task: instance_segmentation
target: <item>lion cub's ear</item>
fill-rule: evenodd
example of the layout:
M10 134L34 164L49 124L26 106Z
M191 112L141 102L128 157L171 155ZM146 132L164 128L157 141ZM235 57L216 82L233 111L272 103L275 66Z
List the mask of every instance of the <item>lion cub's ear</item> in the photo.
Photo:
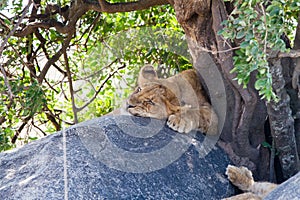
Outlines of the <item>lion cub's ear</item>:
M139 72L138 81L138 85L142 85L148 82L150 82L158 79L157 73L156 72L153 66L151 65L144 65L146 66L142 67L141 71Z

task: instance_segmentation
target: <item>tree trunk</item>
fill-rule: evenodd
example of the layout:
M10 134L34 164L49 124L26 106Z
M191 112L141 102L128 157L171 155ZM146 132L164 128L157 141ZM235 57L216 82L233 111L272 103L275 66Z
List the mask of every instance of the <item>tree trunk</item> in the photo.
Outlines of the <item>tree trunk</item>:
M225 143L220 142L227 152L232 154L231 156L234 160L235 164L240 165L245 165L252 170L256 170L260 163L259 162L260 149L254 148L251 144L249 138L249 131L254 112L258 102L257 94L250 85L248 89L243 89L236 81L232 81L236 74L231 74L230 71L233 66L232 52L228 41L224 41L222 37L218 36L217 32L222 29L221 22L227 18L227 12L223 1L219 0L204 1L186 0L175 0L174 3L177 19L184 29L188 40L189 48L194 60L194 66L203 67L205 63L198 59L203 52L209 52L212 59L217 66L221 74L223 74L226 87L227 104L225 128L223 128L221 138ZM260 134L260 142L265 141L264 134ZM264 123L260 123L258 129L263 130ZM217 110L219 117L224 115ZM258 170L267 171L266 168Z
M200 73L207 69L207 65L211 66L216 65L218 70L223 76L224 83L227 102L222 105L226 105L226 114L220 109L220 105L214 106L219 117L226 117L219 144L229 155L235 165L243 165L254 171L254 175L261 180L268 180L269 174L269 159L270 161L269 149L264 148L261 144L266 141L266 132L265 125L267 122L267 115L270 114L270 118L272 129L272 135L275 139L276 146L281 153L280 159L283 170L284 178L288 178L298 170L297 165L298 161L297 150L295 141L293 121L287 99L289 95L283 95L282 104L269 103L267 112L266 103L260 99L257 92L254 88L254 73L246 90L232 79L236 76L230 72L233 67L233 52L231 48L230 42L225 40L216 33L223 28L221 22L227 19L227 12L225 4L222 0L205 0L201 1L193 0L174 0L172 3L176 12L177 19L183 28L186 34L190 52L193 58L194 66ZM280 116L274 110L281 106L285 105L284 110L280 111ZM278 123L280 120L284 120L284 127L279 130ZM277 62L272 64L275 71L281 67ZM279 78L274 72L274 79ZM284 86L284 82L281 82L279 87ZM207 59L204 54L208 55L210 59ZM208 60L214 63L207 64ZM214 94L209 95L215 97ZM281 135L280 131L284 131ZM290 145L288 149L286 145Z
M296 142L294 131L294 120L292 116L292 112L290 108L290 98L286 91L285 86L285 81L283 75L281 61L280 59L272 59L270 61L273 84L273 89L280 100L277 102L272 101L267 104L268 112L271 124L271 131L273 138L275 142L275 146L279 154L279 158L282 169L284 179L288 179L299 171L299 160L297 151Z
M295 119L294 124L295 130L296 144L297 142L298 157L300 157L300 80L300 58L296 58L291 61L292 65L293 66L286 66L285 68L287 72L288 68L290 73L286 76L284 77L288 77L290 82L294 82L292 84L287 85L291 87L288 88L289 95L291 96L291 106L293 113L292 113ZM296 50L300 50L300 13L298 17L298 22L294 41L294 45L293 49Z

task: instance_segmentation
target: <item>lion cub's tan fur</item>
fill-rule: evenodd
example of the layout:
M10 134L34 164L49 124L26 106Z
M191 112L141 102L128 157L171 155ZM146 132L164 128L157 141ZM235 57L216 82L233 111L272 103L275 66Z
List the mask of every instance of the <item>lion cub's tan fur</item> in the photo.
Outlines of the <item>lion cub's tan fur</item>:
M127 101L127 111L133 115L145 117L150 117L160 119L167 119L167 125L174 130L183 133L187 133L194 129L199 129L204 133L212 135L217 134L218 119L216 114L207 100L204 94L205 94L199 78L195 70L187 70L166 79L159 79L155 70L151 65L146 65L140 71L138 79L138 86L135 92L133 92Z
M237 167L230 165L229 164L226 171L226 176L227 174L228 178L232 183L233 184L246 193L245 193L228 198L225 199L228 200L258 200L262 199L274 189L278 186L277 185L272 183L266 182L255 182L252 176L252 172L245 167Z

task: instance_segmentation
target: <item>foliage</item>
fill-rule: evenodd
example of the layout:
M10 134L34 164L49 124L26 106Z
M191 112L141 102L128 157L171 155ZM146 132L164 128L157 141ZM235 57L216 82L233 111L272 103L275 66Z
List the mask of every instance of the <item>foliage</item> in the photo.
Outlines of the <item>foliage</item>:
M0 10L1 10L7 6L7 1L3 0L1 0L0 5Z
M83 106L87 100L92 98L97 92L97 89L103 86L97 98L90 104L88 109L81 113L80 117L80 121L103 115L117 108L122 102L131 92L135 86L136 82L136 77L140 67L147 63L151 63L157 66L160 65L171 66L176 70L172 73L176 73L187 65L187 67L191 67L190 61L186 59L187 55L187 45L184 40L182 31L176 21L174 12L169 5L157 8L152 8L147 11L138 11L127 13L103 14L103 22L100 18L100 23L94 27L95 31L90 34L88 38L89 40L86 44L87 48L78 49L78 52L74 52L72 59L72 68L77 69L75 81L83 81L79 85L80 90L78 94L77 102L79 106ZM180 48L173 47L176 45L182 45ZM113 74L113 77L106 79ZM172 52L174 49L179 51ZM97 40L103 42L96 42ZM182 43L175 43L179 41ZM86 55L81 57L80 55Z
M37 33L19 37L14 36L9 38L0 58L0 63L5 71L5 76L0 76L0 151L7 150L21 144L31 141L58 130L68 125L106 114L119 106L123 99L127 97L135 85L136 76L140 67L147 63L151 63L160 68L171 69L172 73L191 67L187 52L187 45L184 41L183 32L177 22L173 9L169 6L162 6L143 11L110 14L91 11L85 13L76 24L76 31L66 49L67 62L63 55L58 60L51 64L49 71L43 80L38 79L48 62L56 56L66 43L68 35L60 33L54 29L38 29ZM18 17L24 8L23 1L15 1L3 9L3 13L0 20L6 23L0 26L1 42L3 44L4 39L17 23ZM45 13L47 1L41 1L39 11L41 13ZM59 5L70 5L70 1L63 1ZM28 19L24 19L22 26L28 25ZM9 7L11 16L4 17L7 13ZM59 17L52 16L52 18L62 21ZM7 77L8 85L4 78ZM28 12L32 12L32 6Z
M249 82L251 73L256 72L256 79L255 86L261 96L269 101L277 98L272 89L272 78L269 67L268 60L273 52L279 51L283 52L287 51L285 42L282 40L282 36L287 35L291 40L293 39L300 3L299 1L292 1L276 0L272 1L252 0L247 0L245 1L235 1L234 6L235 6L228 19L223 22L225 28L219 32L224 38L229 39L239 44L239 48L234 57L234 67L231 72L237 74L236 79L239 84L243 84L245 88Z

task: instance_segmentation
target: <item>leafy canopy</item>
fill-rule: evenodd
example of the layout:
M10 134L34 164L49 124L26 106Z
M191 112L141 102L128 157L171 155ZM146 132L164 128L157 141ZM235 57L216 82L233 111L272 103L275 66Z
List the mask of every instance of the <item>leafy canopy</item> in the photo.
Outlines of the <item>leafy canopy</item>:
M255 87L261 96L269 101L272 99L276 100L277 97L272 89L272 78L269 67L268 60L270 58L271 54L277 51L282 52L288 51L285 42L281 39L285 36L289 37L292 42L293 40L297 23L297 18L300 6L300 2L298 1L275 0L271 1L253 0L247 0L243 1L235 1L233 10L230 14L228 19L222 23L226 27L218 33L227 39L229 39L239 45L239 49L235 51L234 62L234 67L231 72L236 74L236 80L246 88L249 82L251 73L256 72L256 78Z
M164 70L170 70L174 73L191 67L183 32L176 19L174 11L170 6L161 6L142 11L110 14L91 11L86 12L76 23L76 32L70 39L70 43L65 43L70 35L60 33L53 28L47 29L39 28L35 33L20 37L13 36L9 38L0 57L0 63L5 71L6 76L0 76L0 152L31 141L75 123L106 114L119 106L124 98L128 96L135 86L137 73L140 67L147 63L153 64ZM1 4L0 8L1 16L0 31L2 44L9 33L14 27L21 15L25 6L24 1L19 0ZM51 66L43 81L39 80L39 76L45 67L47 62L51 61L61 50L67 44L66 53L59 57ZM71 4L68 0L62 1L41 1L37 11L38 14L45 14L47 4L54 3L62 7ZM26 17L22 20L19 29L31 23L30 18ZM53 14L50 18L63 23L61 16ZM30 6L27 16L32 13L34 7ZM8 85L4 78L7 77Z

